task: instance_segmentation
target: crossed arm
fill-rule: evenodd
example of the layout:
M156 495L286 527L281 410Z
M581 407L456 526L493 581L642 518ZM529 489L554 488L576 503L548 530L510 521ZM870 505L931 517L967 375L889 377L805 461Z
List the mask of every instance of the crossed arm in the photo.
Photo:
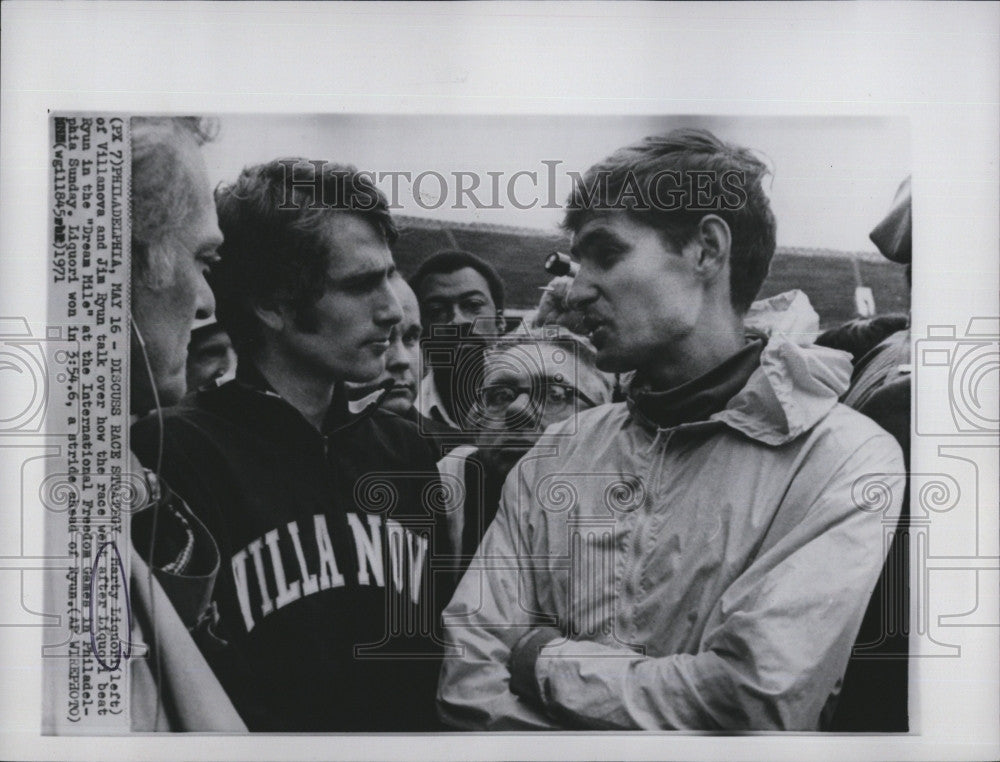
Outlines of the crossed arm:
M438 692L439 711L446 724L465 729L496 730L581 728L634 729L817 729L826 703L836 691L870 595L884 560L883 523L898 516L903 481L901 460L895 445L888 436L871 439L829 474L818 498L785 512L793 518L768 534L755 560L722 594L706 620L697 652L649 657L615 644L567 639L560 630L565 624L538 612L537 591L547 584L545 567L531 563L523 511L517 510L516 494L530 494L526 484L507 484L500 510L445 614L445 630L457 653L445 659ZM885 512L875 514L857 509L851 489L859 474L882 473L893 498ZM801 499L792 489L784 500Z

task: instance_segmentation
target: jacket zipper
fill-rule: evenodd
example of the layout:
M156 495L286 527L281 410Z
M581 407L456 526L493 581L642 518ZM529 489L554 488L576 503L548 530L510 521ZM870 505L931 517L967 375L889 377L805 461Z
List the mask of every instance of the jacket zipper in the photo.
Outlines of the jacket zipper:
M660 439L661 434L666 434L659 445L654 441L655 450L647 478L646 496L640 517L636 524L632 544L632 555L629 579L630 597L634 600L638 593L642 568L641 555L644 551L644 535L654 516L653 504L662 478L666 452L673 434L673 430L657 428L656 439ZM630 609L629 623L632 637L636 637L636 627L634 618L635 608L633 604Z

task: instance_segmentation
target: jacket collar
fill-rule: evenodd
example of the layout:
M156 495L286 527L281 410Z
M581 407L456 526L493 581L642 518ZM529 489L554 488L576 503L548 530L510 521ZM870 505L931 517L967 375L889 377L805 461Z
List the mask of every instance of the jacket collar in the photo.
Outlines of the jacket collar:
M326 435L351 425L372 415L381 405L392 385L385 388L365 399L367 404L360 409L351 409L345 384L339 382L335 385L330 406L324 419L321 434ZM275 399L294 413L312 428L298 410L277 393L256 365L247 359L238 364L235 383L246 390Z
M720 409L699 420L689 419L676 424L672 428L692 431L724 425L764 444L776 446L789 442L811 429L837 404L838 399L848 386L851 373L850 356L844 352L814 345L800 346L781 335L773 335L759 353L759 366L745 377L745 382ZM645 415L630 389L629 409L637 422L647 428L658 429L666 428ZM749 346L706 375L714 374L731 364L735 373L747 365L737 359L751 352ZM641 386L632 385L642 396ZM677 389L660 394L669 396Z
M754 335L748 337L748 341L742 349L703 375L666 391L650 391L641 375L635 376L630 386L627 399L631 411L660 428L674 428L683 424L705 421L713 414L723 409L732 397L743 388L750 376L759 365L760 355L767 340L762 336Z

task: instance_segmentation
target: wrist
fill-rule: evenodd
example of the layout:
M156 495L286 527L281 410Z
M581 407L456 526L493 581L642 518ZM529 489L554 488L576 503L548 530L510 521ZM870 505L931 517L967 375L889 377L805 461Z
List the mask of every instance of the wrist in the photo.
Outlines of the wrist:
M511 650L508 666L510 674L510 690L521 698L538 704L542 702L535 671L536 664L542 649L551 642L562 638L562 634L556 629L549 627L539 627L531 630L519 639Z

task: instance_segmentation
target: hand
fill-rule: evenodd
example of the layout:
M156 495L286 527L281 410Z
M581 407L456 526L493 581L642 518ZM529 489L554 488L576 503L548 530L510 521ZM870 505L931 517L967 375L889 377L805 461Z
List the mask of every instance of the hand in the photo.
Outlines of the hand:
M538 306L532 327L540 327L545 325L556 324L563 326L575 333L584 334L582 312L568 308L567 299L574 280L571 276L557 276L551 280L545 289Z

